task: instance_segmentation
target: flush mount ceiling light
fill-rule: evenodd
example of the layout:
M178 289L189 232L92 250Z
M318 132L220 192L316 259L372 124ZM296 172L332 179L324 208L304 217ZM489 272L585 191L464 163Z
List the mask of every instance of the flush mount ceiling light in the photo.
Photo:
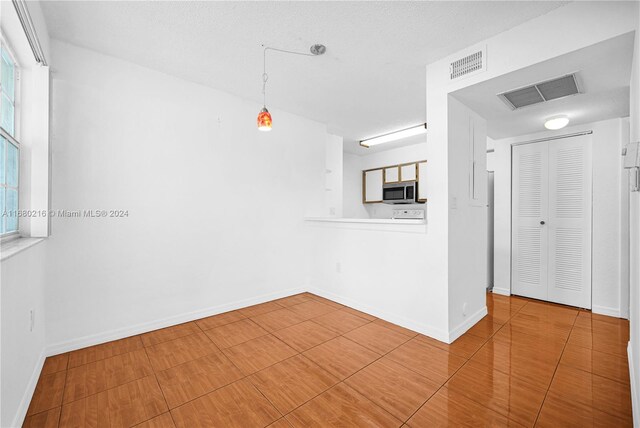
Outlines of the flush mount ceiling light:
M372 146L386 143L399 140L424 133L425 132L428 124L424 123L419 125L408 128L402 130L396 131L382 135L359 141L359 144L364 147L368 148Z
M557 116L550 118L549 119L545 121L544 125L546 129L552 130L556 130L561 129L568 125L569 121L569 118L565 115L560 115L562 116Z
M310 47L310 53L299 52L263 46L264 47L263 56L263 73L262 77L263 81L263 86L262 90L263 96L263 107L260 111L257 118L257 123L259 131L270 131L272 127L272 118L270 113L266 107L266 85L268 77L266 70L266 54L268 50L285 53L306 56L316 56L323 55L326 51L326 47L321 44L315 44Z

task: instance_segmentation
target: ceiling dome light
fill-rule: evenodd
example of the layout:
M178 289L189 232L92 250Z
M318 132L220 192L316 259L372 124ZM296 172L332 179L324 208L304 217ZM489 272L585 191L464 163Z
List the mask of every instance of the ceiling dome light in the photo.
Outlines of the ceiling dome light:
M266 107L263 107L260 112L257 118L257 122L258 128L261 131L270 131L272 128L272 118L269 112Z
M551 130L556 130L561 129L568 125L569 121L569 118L565 115L561 115L563 116L556 116L549 119L544 123L545 128Z

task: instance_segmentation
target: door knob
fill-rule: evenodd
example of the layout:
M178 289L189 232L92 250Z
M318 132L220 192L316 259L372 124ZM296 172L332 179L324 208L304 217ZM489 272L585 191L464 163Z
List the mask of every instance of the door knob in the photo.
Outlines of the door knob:
M540 221L540 224L543 225L545 224L545 221Z

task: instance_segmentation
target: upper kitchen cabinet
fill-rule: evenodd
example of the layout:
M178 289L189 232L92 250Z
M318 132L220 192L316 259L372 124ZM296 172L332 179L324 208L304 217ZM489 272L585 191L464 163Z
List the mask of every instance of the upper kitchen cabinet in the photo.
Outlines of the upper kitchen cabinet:
M384 168L384 184L392 183L396 183L400 181L400 170L399 166L391 166L393 167L388 167Z
M417 169L416 163L412 163L410 164L400 165L400 182L416 181L416 174L417 176L416 167Z
M426 184L427 175L426 171L427 165L427 161L424 161L417 163L417 174L418 192L417 196L418 202L427 202L427 182Z
M383 196L383 169L376 169L374 170L363 171L363 203L371 203L382 202Z

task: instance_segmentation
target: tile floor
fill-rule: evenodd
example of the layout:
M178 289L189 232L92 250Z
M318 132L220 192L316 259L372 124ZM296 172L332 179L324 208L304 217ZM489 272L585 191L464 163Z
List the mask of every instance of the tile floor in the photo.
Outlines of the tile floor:
M514 297L487 294L489 315L450 346L310 293L306 293L48 358L41 374L24 427L298 427L321 426L415 427L458 426L623 427L632 425L630 392L626 348L629 331L629 322L567 307Z

